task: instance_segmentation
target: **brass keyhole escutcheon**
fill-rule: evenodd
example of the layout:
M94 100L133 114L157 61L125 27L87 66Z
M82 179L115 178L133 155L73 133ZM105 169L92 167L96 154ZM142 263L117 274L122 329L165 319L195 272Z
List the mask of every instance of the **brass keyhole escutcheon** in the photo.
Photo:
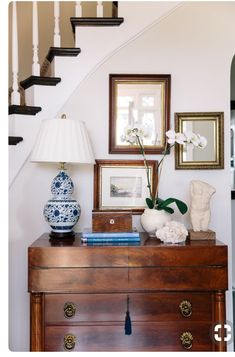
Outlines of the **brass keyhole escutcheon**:
M190 317L192 314L192 304L187 300L183 300L180 304L179 306L181 314L185 317Z
M68 302L64 304L64 315L66 318L70 318L74 317L74 316L76 312L76 307L74 303Z
M192 348L193 337L191 333L191 332L186 331L188 332L183 332L180 337L181 342L183 347L188 350Z
M64 349L68 351L69 351L73 350L75 346L76 338L73 334L66 334L64 337Z

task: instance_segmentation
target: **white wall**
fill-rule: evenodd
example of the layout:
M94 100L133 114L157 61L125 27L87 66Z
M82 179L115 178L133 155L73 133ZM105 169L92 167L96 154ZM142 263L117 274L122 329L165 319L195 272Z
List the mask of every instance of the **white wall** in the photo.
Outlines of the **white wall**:
M231 73L231 100L235 100L235 55L232 62Z
M235 243L235 200L232 200L232 205L231 203L232 209L231 213L232 225L232 245L233 255L234 257ZM232 279L233 289L235 292L235 259L233 259L232 262Z
M233 252L235 249L235 200L232 200L231 210L232 226L232 246ZM231 69L231 100L235 100L235 55L233 58ZM231 168L231 186L234 190L235 186L235 167ZM235 133L235 110L231 110L231 127L234 131ZM235 259L233 259L232 275L233 287L235 291ZM233 143L233 147L235 151L235 143ZM234 160L235 158L235 152L234 154Z
M233 45L235 29L235 4L231 2L186 3L160 23L147 31L123 48L105 63L76 90L74 94L60 111L85 121L92 141L96 159L133 159L142 157L131 155L108 155L108 73L170 73L172 78L171 115L172 127L174 112L193 111L223 111L225 115L225 170L202 170L174 171L174 153L165 160L160 189L160 193L163 198L173 195L189 203L189 183L191 179L205 180L217 189L212 201L212 218L210 228L216 231L218 239L229 245L229 284L231 289L231 217L229 149L230 105L230 68L235 49ZM50 195L49 189L50 183L56 172L55 168L28 163L16 180L10 192L10 248L10 290L10 349L18 351L28 350L29 314L27 287L27 246L42 233L49 230L42 216L43 205ZM91 167L71 168L70 172L76 187L75 194L82 207L82 215L77 226L77 231L91 225L91 217L93 190L93 176ZM231 292L227 296L227 317L231 322L232 318ZM189 227L189 219L187 215L183 220ZM139 225L139 217L135 216L135 225ZM148 156L152 159L158 159L158 156Z

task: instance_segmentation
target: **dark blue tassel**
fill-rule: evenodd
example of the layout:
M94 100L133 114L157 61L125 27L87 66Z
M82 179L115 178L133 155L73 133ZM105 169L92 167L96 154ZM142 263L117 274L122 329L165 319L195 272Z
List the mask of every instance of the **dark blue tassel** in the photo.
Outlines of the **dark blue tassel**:
M129 310L129 295L127 298L127 308L125 320L125 335L131 335L132 333L132 328L130 315Z

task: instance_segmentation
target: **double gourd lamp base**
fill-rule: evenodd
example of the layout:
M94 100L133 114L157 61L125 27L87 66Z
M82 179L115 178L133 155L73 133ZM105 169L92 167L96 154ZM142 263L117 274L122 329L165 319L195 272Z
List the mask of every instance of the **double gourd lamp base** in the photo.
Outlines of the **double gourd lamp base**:
M81 208L79 204L73 196L74 185L72 180L66 171L65 167L65 163L78 164L94 164L94 158L89 138L84 122L73 119L68 119L64 113L61 118L47 119L42 121L39 131L31 156L31 161L34 162L60 163L60 171L52 181L51 186L52 197L46 203L43 211L44 217L52 229L50 235L51 238L56 239L73 238L74 234L73 229L79 218L81 213Z

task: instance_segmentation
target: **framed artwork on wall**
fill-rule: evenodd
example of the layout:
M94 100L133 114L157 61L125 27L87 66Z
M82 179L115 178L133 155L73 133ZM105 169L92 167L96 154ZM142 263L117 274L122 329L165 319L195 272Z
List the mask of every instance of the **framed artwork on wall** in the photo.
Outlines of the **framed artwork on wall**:
M122 140L127 128L142 127L146 127L149 135L142 139L146 154L159 154L163 152L165 145L165 132L169 130L170 114L170 103L171 75L167 74L142 74L110 74L109 79L109 153L130 154L135 154L140 152L136 145L132 145Z
M96 163L94 167L94 209L103 210L130 210L134 214L141 214L146 206L145 200L149 195L149 191L147 185L147 181L146 168L143 160L96 160ZM153 160L148 160L149 174L151 185L155 194L157 183L157 161Z
M187 147L184 145L176 145L175 150L175 169L224 169L224 112L186 112L184 113L175 113L175 132L192 132L204 136L207 140L207 144L205 148L201 149L197 147Z

